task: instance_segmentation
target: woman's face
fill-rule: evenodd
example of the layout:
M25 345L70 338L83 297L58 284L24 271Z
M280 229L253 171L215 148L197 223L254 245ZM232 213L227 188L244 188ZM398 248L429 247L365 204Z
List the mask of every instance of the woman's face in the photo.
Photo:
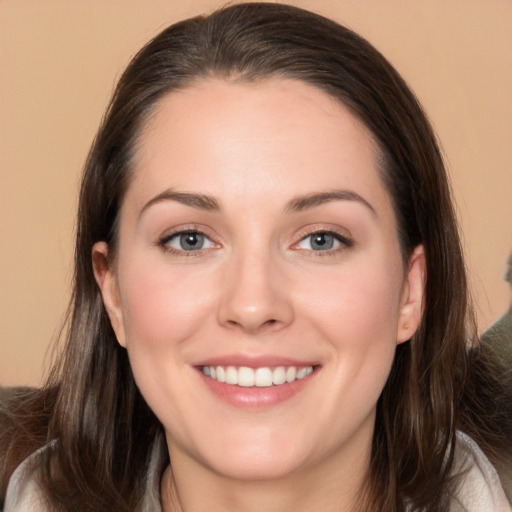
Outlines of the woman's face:
M345 107L317 89L298 81L277 79L245 84L212 79L166 95L144 128L137 147L133 178L121 207L118 252L112 267L106 266L106 244L96 243L93 253L96 275L119 343L127 348L135 379L145 399L164 426L172 460L236 478L275 478L328 464L357 471L367 464L377 401L388 376L397 344L410 339L420 320L424 259L420 247L404 265L398 243L396 222L390 198L379 176L377 147L368 130Z

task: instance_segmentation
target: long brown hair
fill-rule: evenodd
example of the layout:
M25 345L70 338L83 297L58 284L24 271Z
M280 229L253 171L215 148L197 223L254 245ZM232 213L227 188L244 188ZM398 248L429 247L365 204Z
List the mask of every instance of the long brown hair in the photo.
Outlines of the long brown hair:
M418 333L407 343L399 345L391 373L378 404L366 498L367 510L402 511L408 505L415 511L447 511L453 482L450 477L457 428L470 433L500 468L505 442L499 433L486 442L487 433L510 423L510 417L495 418L486 413L492 408L478 399L476 369L496 396L504 396L491 364L480 355L470 308L462 253L445 169L432 128L415 97L393 67L363 38L330 20L292 6L253 3L230 6L208 16L192 18L169 27L147 44L134 58L120 79L88 157L81 187L76 240L74 286L67 344L44 389L30 399L47 407L29 407L31 419L39 418L45 441L56 440L42 465L41 482L51 502L60 510L135 511L142 499L144 474L153 440L162 428L136 387L125 350L117 343L93 275L90 252L95 241L105 240L115 252L119 209L130 181L131 163L142 125L165 94L212 75L230 80L255 81L269 77L287 77L309 83L347 105L366 125L380 145L380 171L394 206L404 262L419 243L424 245L427 269L424 317ZM15 450L20 438L13 433L4 466L3 483L22 456ZM29 424L26 415L18 415L9 424ZM34 432L34 446L44 443Z

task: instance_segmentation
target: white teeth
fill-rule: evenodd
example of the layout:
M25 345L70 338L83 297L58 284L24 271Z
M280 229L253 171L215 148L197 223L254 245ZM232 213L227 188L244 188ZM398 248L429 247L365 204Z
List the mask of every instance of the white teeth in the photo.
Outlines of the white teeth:
M292 382L296 379L297 369L294 367L288 367L286 371L286 381L288 382Z
M300 368L297 372L296 378L299 379L301 379L305 377L307 372L307 369L305 368ZM215 378L214 374L211 374L211 377L214 378Z
M238 384L238 372L236 368L232 366L230 366L226 368L225 377L225 381L227 384L236 385Z
M272 373L272 381L274 385L280 385L285 383L286 381L286 370L284 367L280 366L280 367L275 368L273 372Z
M244 387L253 387L254 385L254 371L252 368L244 367L240 367L238 371L238 385Z
M219 382L225 382L225 371L223 367L219 366L217 366L216 369L216 380Z
M267 387L272 386L273 381L272 376L272 370L269 368L258 368L255 372L255 379L254 377L255 386L260 387Z
M220 366L205 366L201 368L204 375L220 382L243 387L269 387L273 385L280 385L304 378L313 372L313 366L301 367L290 366L288 367L280 366L273 369L268 367L262 367L254 369L249 367L238 367L230 366L226 367Z

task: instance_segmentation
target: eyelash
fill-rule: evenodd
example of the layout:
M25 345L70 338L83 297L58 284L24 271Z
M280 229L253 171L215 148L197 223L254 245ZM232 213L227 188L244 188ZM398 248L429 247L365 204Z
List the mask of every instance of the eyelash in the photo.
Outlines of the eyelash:
M353 240L333 230L321 229L317 229L303 235L298 242L292 245L292 249L304 251L315 257L320 257L331 256L339 253L351 248L354 244ZM167 234L158 240L157 245L164 251L178 256L195 257L202 255L205 251L209 251L212 247L193 250L178 249L169 245L170 241L178 237L185 235L199 235L205 238L213 245L218 247L218 244L202 231L195 228L186 228ZM308 239L316 235L332 236L340 245L333 248L324 250L302 249L297 246Z
M218 244L202 231L192 227L179 230L165 235L158 240L157 245L164 251L178 256L191 257L196 257L211 249L212 248L202 248L195 250L178 249L169 245L170 242L174 239L184 235L200 235L210 242L213 246L218 246Z
M337 231L325 229L317 229L312 231L311 231L301 237L300 241L294 244L291 248L297 248L298 245L309 238L318 235L332 236L340 245L331 249L322 250L306 249L301 249L314 257L323 257L336 255L354 246L354 241L346 236L341 234Z

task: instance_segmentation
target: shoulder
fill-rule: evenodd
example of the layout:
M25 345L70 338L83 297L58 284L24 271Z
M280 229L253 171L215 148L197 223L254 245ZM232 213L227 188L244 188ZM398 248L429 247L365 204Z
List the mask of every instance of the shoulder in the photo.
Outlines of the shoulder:
M38 484L37 477L37 468L39 459L50 447L52 443L49 443L32 454L23 461L17 468L12 475L8 484L4 508L4 512L45 512L49 510L48 504L43 492Z
M463 475L454 497L453 512L512 512L512 508L506 497L498 475L495 469L473 439L463 433L459 432L457 436L457 446L455 454L455 477L458 473Z
M58 441L54 440L31 454L16 469L9 480L3 512L48 512L53 509L48 502L44 492L38 484L38 474L42 458L56 445ZM168 463L166 445L163 435L158 435L152 446L148 465L145 470L145 491L140 508L141 512L161 512L160 497L160 479L163 472Z

